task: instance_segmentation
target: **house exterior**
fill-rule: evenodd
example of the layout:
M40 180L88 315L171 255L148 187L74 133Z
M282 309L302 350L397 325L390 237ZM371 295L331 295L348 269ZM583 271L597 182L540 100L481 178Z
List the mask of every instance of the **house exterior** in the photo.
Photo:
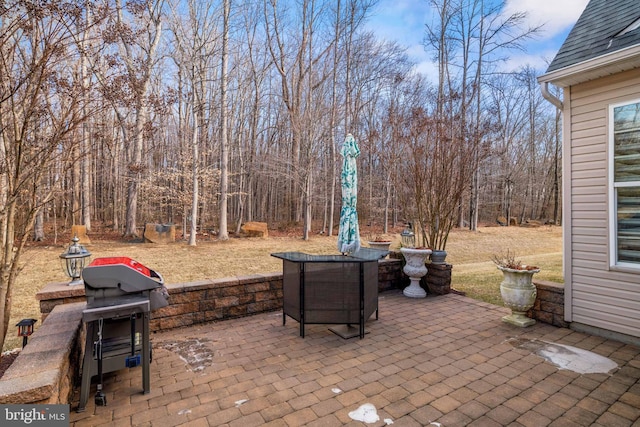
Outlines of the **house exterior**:
M591 0L545 73L538 78L544 96L563 112L563 207L565 302L565 319L573 328L636 343L640 342L640 0ZM550 93L550 84L562 89L562 100Z

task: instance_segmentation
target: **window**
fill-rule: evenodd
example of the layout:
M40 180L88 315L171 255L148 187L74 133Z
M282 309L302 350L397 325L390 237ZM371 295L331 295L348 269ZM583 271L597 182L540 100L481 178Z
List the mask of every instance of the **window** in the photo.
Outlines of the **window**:
M611 265L631 266L640 267L640 101L637 102L611 106L609 115L611 144L610 151L613 155L610 170L610 181L613 187L610 193L610 206L616 211L611 214L611 229L616 231L615 235L611 232L612 242L611 260Z

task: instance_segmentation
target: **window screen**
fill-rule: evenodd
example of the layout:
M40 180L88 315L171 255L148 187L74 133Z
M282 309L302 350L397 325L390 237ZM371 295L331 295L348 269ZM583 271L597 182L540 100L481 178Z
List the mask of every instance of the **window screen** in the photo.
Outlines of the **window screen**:
M617 226L616 263L627 263L640 264L640 102L619 106L613 108L613 149L614 153L613 170L613 185L614 189Z

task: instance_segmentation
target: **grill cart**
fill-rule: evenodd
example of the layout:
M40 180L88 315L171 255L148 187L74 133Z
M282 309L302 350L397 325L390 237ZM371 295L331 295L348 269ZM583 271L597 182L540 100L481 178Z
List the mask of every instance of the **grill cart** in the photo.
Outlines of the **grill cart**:
M127 368L142 366L142 376L143 390L145 394L150 392L150 374L151 349L149 335L149 322L150 312L168 305L168 294L160 274L136 261L127 257L109 257L96 259L83 270L83 275L87 305L83 313L83 321L86 325L86 337L82 373L80 401L77 411L81 412L85 409L93 376L99 376L95 398L96 405L106 405L106 397L102 390L103 374Z

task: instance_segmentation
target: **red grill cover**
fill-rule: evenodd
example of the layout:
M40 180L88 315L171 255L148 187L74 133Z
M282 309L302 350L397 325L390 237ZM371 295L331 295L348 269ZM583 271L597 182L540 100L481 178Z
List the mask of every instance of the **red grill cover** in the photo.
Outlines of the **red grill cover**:
M89 267L96 266L103 266L120 264L130 268L137 271L142 274L148 277L152 277L150 269L137 261L132 259L128 257L103 257L96 259L89 264Z

